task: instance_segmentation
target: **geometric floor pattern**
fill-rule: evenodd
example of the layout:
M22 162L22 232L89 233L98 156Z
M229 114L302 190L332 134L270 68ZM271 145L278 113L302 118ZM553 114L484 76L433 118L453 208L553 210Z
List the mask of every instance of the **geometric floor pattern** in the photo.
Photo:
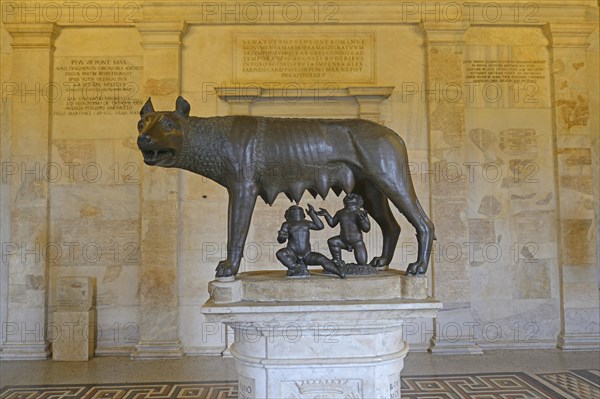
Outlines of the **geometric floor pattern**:
M427 399L526 399L600 399L600 372L596 370L574 370L564 372L533 375L520 372L496 373L483 373L463 375L423 376L407 376L402 378L402 398Z
M419 399L600 399L600 370L572 370L558 373L530 374L519 372L466 374L460 375L402 376L402 398ZM0 399L232 399L237 398L237 383L233 381L217 381L213 382L194 382L111 384L83 384L28 386L6 386L0 392Z

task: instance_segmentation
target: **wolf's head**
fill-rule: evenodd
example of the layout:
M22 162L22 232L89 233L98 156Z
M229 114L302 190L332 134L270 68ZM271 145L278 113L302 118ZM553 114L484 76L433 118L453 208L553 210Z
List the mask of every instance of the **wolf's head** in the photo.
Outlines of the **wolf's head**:
M138 147L142 152L145 164L168 167L176 164L178 155L181 153L183 142L182 120L189 117L190 107L189 103L180 96L176 101L176 110L172 112L155 112L150 97L140 111L141 118L138 124L139 135L137 141Z

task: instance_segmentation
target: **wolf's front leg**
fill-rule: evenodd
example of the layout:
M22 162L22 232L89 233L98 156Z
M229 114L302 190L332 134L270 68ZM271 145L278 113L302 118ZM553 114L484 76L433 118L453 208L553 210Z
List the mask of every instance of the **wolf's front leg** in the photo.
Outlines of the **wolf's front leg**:
M228 277L235 276L238 272L241 260L243 256L243 251L257 197L257 190L255 186L246 186L228 190L229 194L228 225L227 259L220 262L216 269L216 277Z

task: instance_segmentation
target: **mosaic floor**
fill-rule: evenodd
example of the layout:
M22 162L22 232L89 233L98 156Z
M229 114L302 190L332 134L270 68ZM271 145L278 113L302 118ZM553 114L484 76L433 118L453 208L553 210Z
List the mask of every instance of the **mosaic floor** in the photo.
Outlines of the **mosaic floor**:
M402 397L420 399L576 399L600 399L600 370L572 370L558 373L528 374L519 372L501 373L487 373L435 376L403 376ZM216 382L205 382L129 384L87 384L28 386L7 386L0 391L0 399L188 399L229 399L237 398L237 385L235 381L218 381Z

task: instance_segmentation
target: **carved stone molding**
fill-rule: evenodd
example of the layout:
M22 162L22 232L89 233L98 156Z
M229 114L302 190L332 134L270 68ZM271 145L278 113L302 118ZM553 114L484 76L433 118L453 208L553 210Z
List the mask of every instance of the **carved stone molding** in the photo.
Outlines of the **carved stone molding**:
M11 45L15 49L23 49L27 50L36 49L49 49L54 50L54 42L60 32L60 27L53 23L22 23L18 24L4 24L5 28L9 32L13 39Z
M572 48L586 48L591 44L587 40L590 35L598 26L597 24L593 23L549 23L544 26L544 33L548 39L550 47L559 48L563 47Z
M394 90L394 86L372 86L325 88L293 90L293 94L284 88L270 88L242 86L216 88L217 97L230 105L230 114L251 115L251 104L268 101L276 103L281 102L291 103L292 98L295 101L317 101L326 105L328 100L335 101L345 101L357 103L359 107L359 118L380 122L380 105L384 100L388 99Z
M187 29L186 21L151 21L147 22L142 22L137 24L136 27L142 36L142 40L141 44L144 49L153 48L165 48L174 47L179 48L183 44L181 40Z
M465 32L469 29L470 24L466 22L455 23L441 22L420 22L420 27L425 36L425 44L428 46L456 46L462 53L462 48L465 44L464 37Z

